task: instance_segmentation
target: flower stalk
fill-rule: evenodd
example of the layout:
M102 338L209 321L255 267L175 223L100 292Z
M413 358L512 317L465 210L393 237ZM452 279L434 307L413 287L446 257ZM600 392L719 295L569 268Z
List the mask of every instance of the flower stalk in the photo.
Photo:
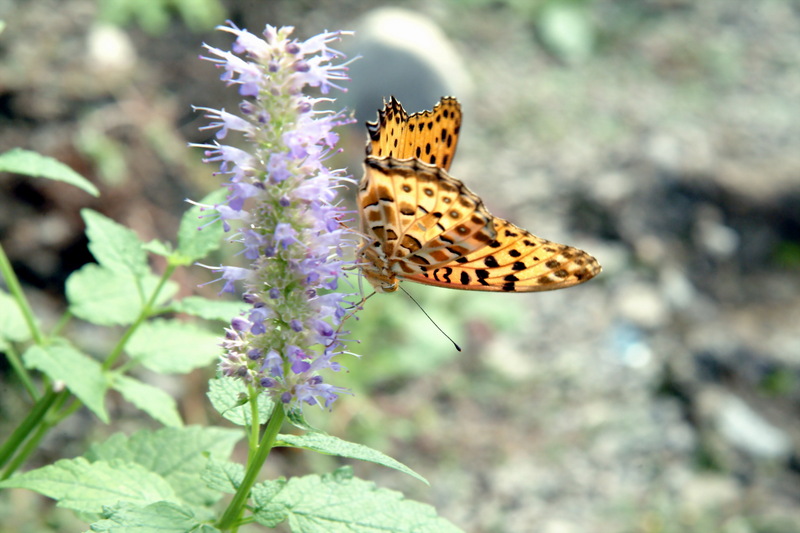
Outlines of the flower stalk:
M257 479L258 475L274 444L281 426L285 419L285 412L282 406L276 403L258 446L253 454L249 457L247 470L245 476L219 522L216 526L222 530L230 529L238 522L249 498L251 490ZM255 405L255 398L251 396L251 402Z
M222 292L234 292L238 282L244 286L243 300L250 305L249 312L232 320L223 343L225 352L219 367L223 374L241 379L283 405L302 403L329 407L345 389L326 383L321 371L342 369L334 358L342 353L340 325L346 314L347 295L335 291L347 265L345 250L353 245L352 235L343 222L348 213L337 201L337 189L350 178L340 170L330 170L325 164L339 139L333 128L353 121L343 113L319 110L318 105L331 99L311 97L302 91L311 86L324 95L347 79L344 55L328 46L348 32L326 32L304 41L289 38L294 28L267 26L261 37L230 24L218 28L237 37L230 52L205 45L208 60L224 71L220 79L237 87L243 99L237 113L198 107L211 122L203 129L215 129L217 142L197 146L205 148L205 161L219 164L219 174L228 176L226 203L212 206L228 232L236 221L232 240L241 246L241 255L250 262L247 267L227 266L211 267L224 283ZM219 144L230 132L240 132L247 148Z

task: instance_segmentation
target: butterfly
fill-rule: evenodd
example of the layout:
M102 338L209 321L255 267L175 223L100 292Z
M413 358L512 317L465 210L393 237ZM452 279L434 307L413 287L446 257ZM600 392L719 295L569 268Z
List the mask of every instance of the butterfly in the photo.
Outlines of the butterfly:
M466 290L506 292L530 292L565 288L588 281L602 270L596 259L580 249L542 239L488 212L481 199L457 179L447 174L455 154L462 119L461 106L455 98L444 96L432 110L408 115L399 102L393 96L378 114L378 121L366 123L368 134L364 176L360 183L357 197L362 241L357 253L357 262L365 279L379 292L394 292L402 280L443 287Z

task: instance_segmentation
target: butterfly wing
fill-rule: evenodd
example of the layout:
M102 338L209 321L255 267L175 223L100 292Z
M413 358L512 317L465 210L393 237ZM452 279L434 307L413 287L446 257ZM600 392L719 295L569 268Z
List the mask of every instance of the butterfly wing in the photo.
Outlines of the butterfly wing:
M540 238L488 212L480 198L469 190L465 185L442 170L418 161L367 157L366 164L365 189L362 218L366 223L365 230L379 242L388 266L398 278L425 284L465 290L504 292L531 292L566 288L589 280L600 272L600 266L594 257L579 249Z
M496 232L496 238L482 248L446 264L440 264L421 272L401 277L415 282L458 289L501 292L534 292L566 288L589 280L602 270L595 258L580 249L542 239L502 219L494 217L492 223Z
M362 234L366 237L358 254L362 272L368 281L381 292L396 291L399 278L425 284L467 290L506 292L531 292L565 288L587 281L599 273L601 268L595 258L579 249L541 239L507 221L490 214L479 197L470 191L464 184L447 173L455 153L461 122L461 107L454 98L443 98L432 110L408 115L393 96L374 123L367 123L369 135L364 177L359 187L358 200Z
M462 117L460 103L453 97L443 97L433 110L416 113L409 116L398 101L392 96L379 113L377 122L367 122L369 138L366 149L367 156L384 157L392 157L396 159L406 159L413 158L449 171L456 150Z
M483 205L482 201L459 181L437 167L412 159L377 158L370 156L365 161L365 174L359 193L359 204L361 211L362 231L380 244L382 253L389 265L396 265L405 274L424 274L427 267L444 264L482 248L495 239L495 231L491 223L493 217Z

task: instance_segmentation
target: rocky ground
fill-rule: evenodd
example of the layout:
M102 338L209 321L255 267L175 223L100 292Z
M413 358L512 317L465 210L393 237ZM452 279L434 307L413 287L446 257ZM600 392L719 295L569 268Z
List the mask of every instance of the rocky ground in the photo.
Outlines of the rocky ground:
M483 197L490 209L539 235L587 249L604 265L602 276L576 289L530 295L483 295L409 286L436 321L466 349L459 356L402 294L370 299L355 335L364 341L353 350L365 355L341 379L359 393L319 420L338 436L374 446L410 465L432 482L430 489L393 472L356 465L357 473L434 506L467 532L666 532L800 532L799 390L800 350L800 84L800 11L796 3L664 0L624 4L602 0L579 5L556 1L537 11L522 2L441 1L398 3L415 14L365 19L365 2L230 4L230 16L254 32L266 23L295 25L301 38L326 29L357 28L360 34L347 46L364 57L354 65L350 105L371 120L382 96L397 95L410 111L428 108L445 92L463 100L465 119L453 173ZM189 104L219 107L223 92L212 68L196 60L201 41L224 43L224 36L189 31L177 20L162 34L148 35L135 26L121 31L98 24L94 4L75 0L59 3L60 15L52 18L53 1L1 4L8 25L2 36L0 150L19 145L56 156L103 185L104 195L94 207L135 228L142 236L171 235L184 198L214 185L208 172L184 143L203 139ZM65 274L88 260L77 211L88 199L64 189L5 177L0 182L0 238L42 306L57 302ZM306 473L310 466L288 453L275 466L275 474ZM344 134L348 155L361 153L361 126ZM186 395L186 410L202 422L203 397ZM187 291L200 274L188 273Z

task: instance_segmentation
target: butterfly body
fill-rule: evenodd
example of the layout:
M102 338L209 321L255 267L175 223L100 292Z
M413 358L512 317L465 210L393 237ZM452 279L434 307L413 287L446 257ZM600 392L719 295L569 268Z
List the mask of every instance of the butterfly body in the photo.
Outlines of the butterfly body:
M454 98L443 98L433 110L408 116L393 97L380 113L378 121L367 124L369 136L364 177L359 185L358 198L361 232L364 237L356 256L362 274L377 292L394 292L402 280L457 289L502 292L530 292L568 287L590 279L601 270L593 256L575 248L541 239L507 221L491 215L480 198L447 172L454 156L461 122L460 106Z

